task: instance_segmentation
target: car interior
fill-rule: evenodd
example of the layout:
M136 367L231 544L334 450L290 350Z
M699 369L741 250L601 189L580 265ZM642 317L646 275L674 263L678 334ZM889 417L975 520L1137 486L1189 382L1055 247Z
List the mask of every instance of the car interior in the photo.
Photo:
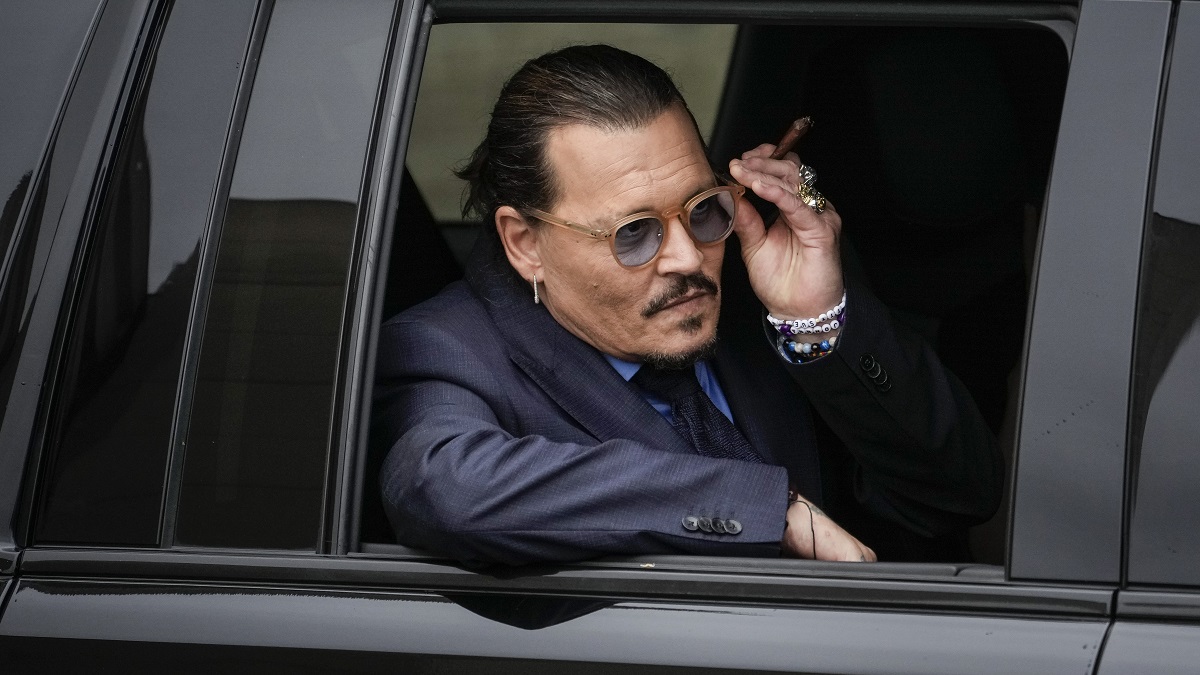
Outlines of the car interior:
M1014 457L1014 425L1035 245L1067 75L1067 50L1060 36L1042 27L883 27L873 26L743 25L737 29L708 146L714 167L763 142L773 142L793 119L808 114L816 123L796 152L819 173L819 186L842 216L847 274L861 275L893 312L895 319L922 334L973 395L983 416L1000 439L1010 471ZM462 274L462 265L479 225L436 216L424 197L420 177L404 171L381 308L385 319L431 296ZM377 476L387 448L371 441L366 462L359 529L360 550L379 554L422 555L419 551L396 545L379 500ZM1005 562L1007 498L994 519L971 532L972 562L1003 566ZM727 248L727 265L738 264L735 247ZM427 141L414 132L409 151ZM440 37L435 25L431 44Z

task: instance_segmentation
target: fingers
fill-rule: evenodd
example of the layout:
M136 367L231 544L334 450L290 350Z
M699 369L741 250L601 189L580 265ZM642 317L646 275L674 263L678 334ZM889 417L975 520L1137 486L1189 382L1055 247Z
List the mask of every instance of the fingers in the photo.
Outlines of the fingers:
M753 158L745 160L734 160L730 162L730 173L734 179L751 190L760 197L775 204L791 227L803 230L821 229L828 225L796 195L799 182L798 162L794 160L795 156L789 153L788 159L774 160L763 158Z
M841 226L840 216L827 204L820 214L797 194L800 181L798 156L790 152L782 159L769 159L774 146L762 145L729 163L731 176L756 195L772 203L778 210L779 217L766 225L747 199L740 202L734 230L741 244L741 251L755 295L774 315L792 317L813 316L830 307L842 293L842 276L839 242ZM818 206L819 202L807 192L803 195ZM854 559L867 557L863 550Z
M768 158L775 150L776 146L770 144L764 143L755 148L745 152L742 154L741 159L745 160L754 157Z
M769 153L773 146L765 145L746 153L742 159L735 159L730 162L731 173L739 172L753 180L757 178L771 177L790 187L793 192L799 183L799 173L800 161L796 154L790 152L782 159L769 159Z

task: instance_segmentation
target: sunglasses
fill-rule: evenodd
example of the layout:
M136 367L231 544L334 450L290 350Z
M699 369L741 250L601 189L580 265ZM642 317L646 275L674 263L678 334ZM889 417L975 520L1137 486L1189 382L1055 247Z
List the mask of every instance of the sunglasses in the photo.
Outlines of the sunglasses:
M678 216L692 240L699 245L710 245L723 241L732 232L737 212L737 205L745 191L744 187L735 183L706 190L694 196L680 207L661 212L645 211L626 216L607 229L596 229L574 223L537 209L525 209L529 214L541 221L582 233L597 239L608 239L613 257L626 268L637 268L648 264L657 258L666 238L667 224L671 218Z

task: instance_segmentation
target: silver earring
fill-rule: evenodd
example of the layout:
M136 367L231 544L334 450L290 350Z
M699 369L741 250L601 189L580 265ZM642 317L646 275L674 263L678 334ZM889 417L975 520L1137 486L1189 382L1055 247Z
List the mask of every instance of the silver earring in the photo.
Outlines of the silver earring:
M532 284L533 282L534 300L534 304L540 304L540 300L538 290L537 274L534 274Z

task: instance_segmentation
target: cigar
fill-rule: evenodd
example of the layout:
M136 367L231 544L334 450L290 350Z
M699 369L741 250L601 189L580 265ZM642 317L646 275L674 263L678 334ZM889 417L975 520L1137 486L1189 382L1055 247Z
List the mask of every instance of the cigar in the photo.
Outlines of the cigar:
M796 120L791 124L778 144L775 150L770 156L771 159L782 159L786 153L790 151L801 138L811 129L813 122L810 117L806 116Z

